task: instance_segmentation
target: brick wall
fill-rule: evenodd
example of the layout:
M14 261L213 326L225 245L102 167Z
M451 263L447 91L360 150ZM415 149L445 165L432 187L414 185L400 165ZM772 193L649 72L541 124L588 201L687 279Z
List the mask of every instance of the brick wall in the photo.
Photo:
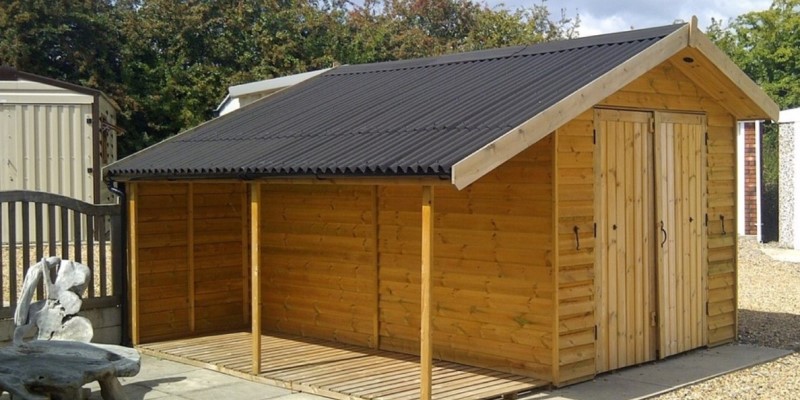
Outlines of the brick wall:
M747 122L743 125L745 130L744 137L744 213L745 235L756 235L758 226L757 193L756 178L758 171L756 161L757 154L756 141L756 126L755 122Z

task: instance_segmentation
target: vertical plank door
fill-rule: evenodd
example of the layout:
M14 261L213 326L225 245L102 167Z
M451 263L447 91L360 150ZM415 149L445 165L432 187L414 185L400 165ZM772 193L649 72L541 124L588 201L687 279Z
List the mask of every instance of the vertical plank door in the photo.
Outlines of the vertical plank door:
M656 358L656 331L651 321L655 310L655 258L653 246L653 200L652 113L616 110L599 110L595 111L596 157L596 184L597 234L596 261L597 335L597 373L650 361Z
M656 217L658 231L657 260L658 264L659 342L659 357L666 357L702 346L707 343L705 327L706 275L704 221L706 210L705 165L705 146L706 118L702 115L671 113L656 113L656 205Z

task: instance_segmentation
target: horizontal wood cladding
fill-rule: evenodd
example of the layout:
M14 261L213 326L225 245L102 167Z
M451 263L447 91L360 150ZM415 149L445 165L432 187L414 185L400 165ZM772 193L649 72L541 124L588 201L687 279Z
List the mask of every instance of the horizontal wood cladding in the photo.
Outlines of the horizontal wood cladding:
M554 379L558 386L594 377L596 350L595 340L594 251L595 242L594 231L594 172L593 113L590 109L559 129L556 134L556 180L558 187L557 215L558 257L558 366Z
M242 208L246 193L242 184L166 183L141 182L137 184L137 270L140 340L145 343L150 341L241 328L245 327L242 255Z
M247 213L246 204L246 185L239 183L215 183L211 184L193 183L193 230L195 334L233 330L246 327L246 317L243 313L248 277L243 271L243 259L242 248L248 239L243 237L242 222L242 215Z
M136 237L138 261L136 268L138 275L138 316L140 341L144 343L165 338L174 338L188 335L190 328L190 320L188 248L188 184L148 183L137 183L137 217Z
M324 339L365 346L374 346L375 292L376 281L374 227L375 218L373 214L374 192L371 186L310 185L270 185L262 185L262 313L263 329L274 331Z
M642 109L702 112L707 116L708 132L706 168L708 198L707 205L708 221L705 231L707 238L707 290L708 312L707 321L709 346L734 341L736 333L736 207L736 121L728 110L736 104L723 105L689 78L672 61L668 61L639 78L602 102L602 106Z
M436 187L434 197L433 333L435 358L550 380L552 357L553 282L552 255L552 138L546 138L460 192L452 188ZM381 186L378 192L378 226L380 313L380 349L417 354L419 346L421 219L421 187Z

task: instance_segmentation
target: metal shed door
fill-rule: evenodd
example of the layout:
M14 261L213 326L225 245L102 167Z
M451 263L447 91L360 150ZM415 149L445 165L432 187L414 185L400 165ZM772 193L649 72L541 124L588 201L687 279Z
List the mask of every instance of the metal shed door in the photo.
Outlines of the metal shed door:
M653 178L653 113L611 110L595 110L596 153L596 177L597 243L595 247L597 254L596 298L597 316L596 368L599 373L656 359L655 298L655 270Z
M656 163L656 217L659 233L657 249L658 274L659 342L660 357L665 357L706 345L705 283L706 269L704 259L705 250L704 217L706 212L705 163L705 147L706 117L701 115L666 113L656 113L657 140L655 145Z

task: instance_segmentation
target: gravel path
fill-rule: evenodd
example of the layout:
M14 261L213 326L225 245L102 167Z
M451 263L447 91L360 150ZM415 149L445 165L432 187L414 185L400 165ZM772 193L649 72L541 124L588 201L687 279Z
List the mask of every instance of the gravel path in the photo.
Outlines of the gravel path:
M742 237L739 244L739 341L742 343L800 351L800 263L779 262L765 255L760 249L771 245L760 245L754 240ZM780 359L729 374L657 397L661 400L690 399L800 399L800 353L795 353Z

